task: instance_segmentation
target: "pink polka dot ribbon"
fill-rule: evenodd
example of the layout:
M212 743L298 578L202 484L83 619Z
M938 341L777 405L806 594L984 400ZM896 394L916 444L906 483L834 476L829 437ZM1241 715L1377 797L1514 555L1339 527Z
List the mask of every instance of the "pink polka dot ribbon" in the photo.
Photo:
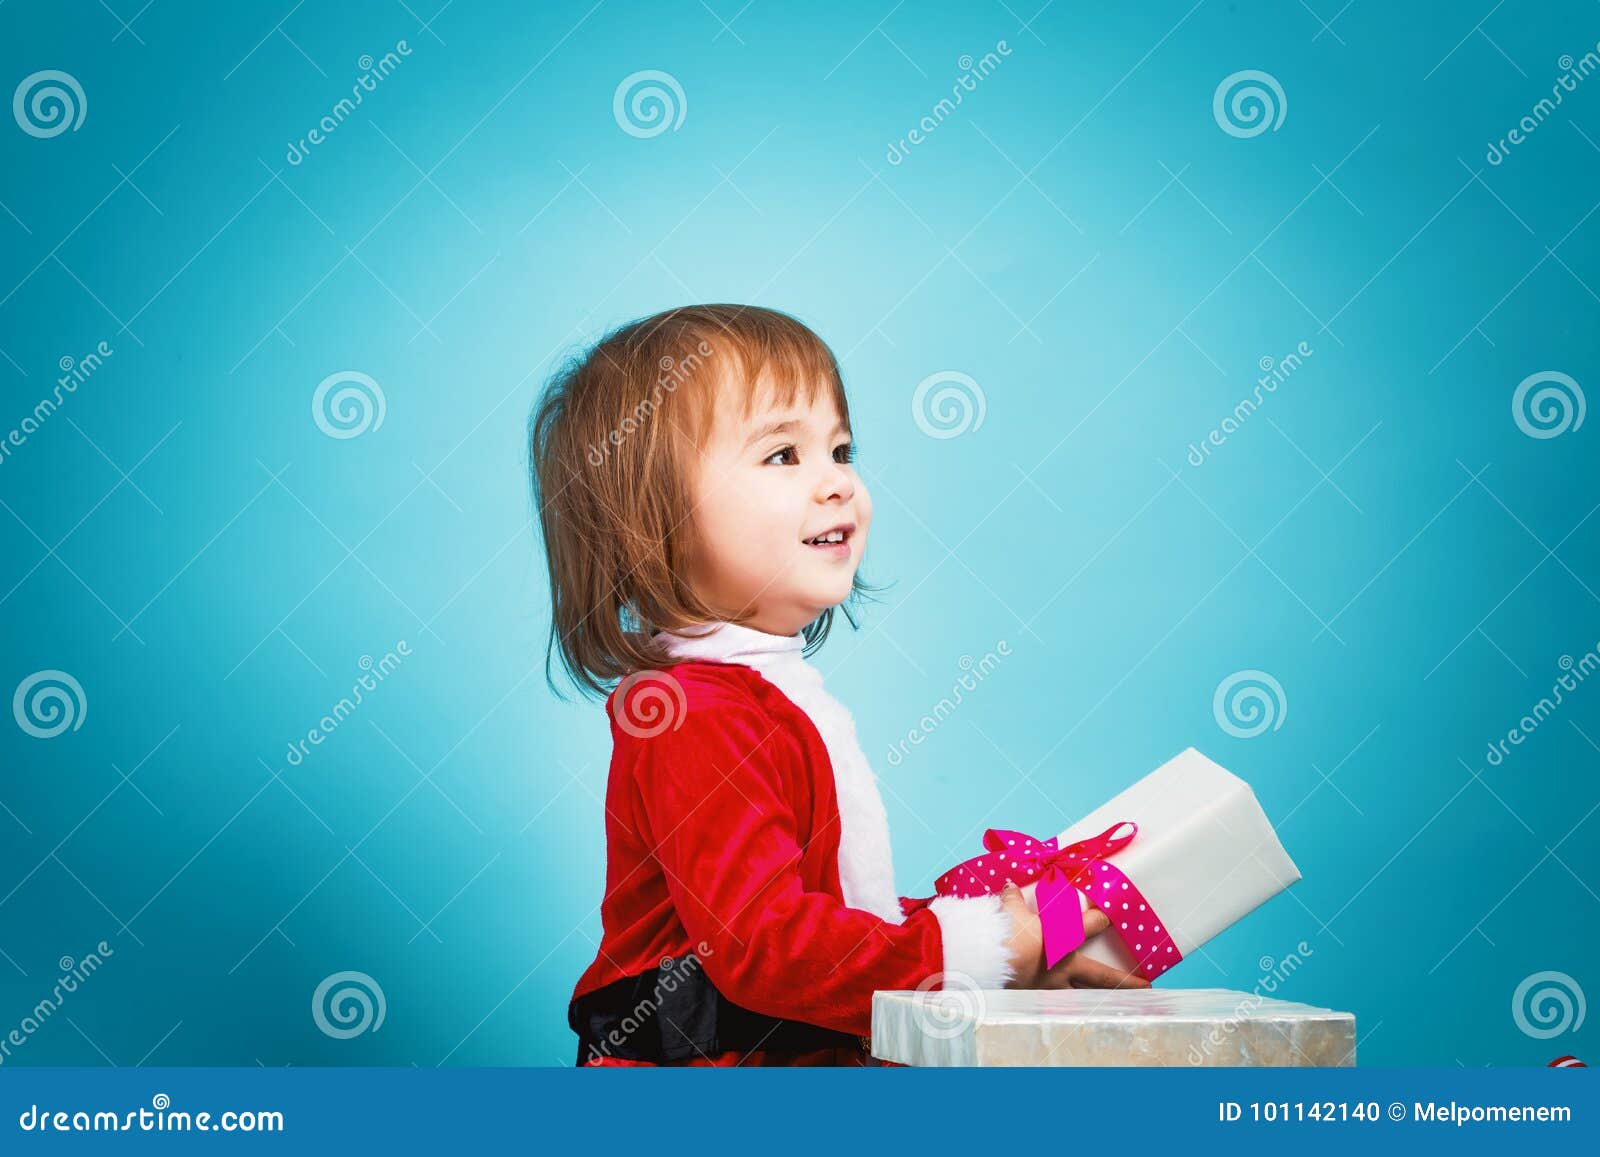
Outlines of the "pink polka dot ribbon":
M1078 892L1105 914L1136 960L1139 972L1151 981L1183 958L1159 917L1137 886L1108 859L1137 835L1137 824L1125 820L1092 837L1059 848L1057 839L1039 840L1019 832L991 828L984 835L985 854L959 864L934 881L937 895L969 897L999 893L1006 883L1037 884L1036 899L1042 925L1047 968L1081 946L1086 938Z

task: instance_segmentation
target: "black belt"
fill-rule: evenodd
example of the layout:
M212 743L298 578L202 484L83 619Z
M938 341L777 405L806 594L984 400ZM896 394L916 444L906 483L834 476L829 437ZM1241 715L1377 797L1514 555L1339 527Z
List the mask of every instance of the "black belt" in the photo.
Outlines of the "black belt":
M730 1051L802 1051L833 1048L863 1049L863 1040L860 1036L799 1021L779 1019L741 1007L725 997L709 980L698 957L692 952L678 958L665 957L654 970L616 981L573 1000L569 1005L568 1023L579 1036L578 1065L603 1057L660 1064Z

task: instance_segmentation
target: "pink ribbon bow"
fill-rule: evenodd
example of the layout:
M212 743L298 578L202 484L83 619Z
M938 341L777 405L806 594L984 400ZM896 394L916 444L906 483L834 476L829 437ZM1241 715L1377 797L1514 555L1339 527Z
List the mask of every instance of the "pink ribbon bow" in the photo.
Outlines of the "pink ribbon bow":
M965 861L943 874L934 882L937 895L967 897L999 893L1006 883L1037 884L1036 899L1042 925L1047 968L1053 966L1085 942L1084 910L1075 893L1082 893L1089 903L1102 910L1134 955L1142 975L1152 980L1183 958L1154 909L1136 885L1108 859L1134 838L1138 825L1124 820L1093 836L1059 848L1057 839L1038 840L1019 832L991 828L984 835L985 854Z

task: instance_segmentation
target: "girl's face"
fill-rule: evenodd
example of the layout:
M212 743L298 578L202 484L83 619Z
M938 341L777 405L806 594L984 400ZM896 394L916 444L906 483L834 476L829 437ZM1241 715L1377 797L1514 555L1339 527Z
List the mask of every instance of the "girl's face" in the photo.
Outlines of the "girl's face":
M727 618L752 610L751 628L779 635L792 635L848 596L866 544L872 513L871 498L852 465L851 439L828 389L818 388L809 406L797 398L793 407L779 412L758 404L748 419L741 419L723 382L707 446L702 449L693 485L691 586L705 602ZM842 530L842 543L818 544L812 540Z

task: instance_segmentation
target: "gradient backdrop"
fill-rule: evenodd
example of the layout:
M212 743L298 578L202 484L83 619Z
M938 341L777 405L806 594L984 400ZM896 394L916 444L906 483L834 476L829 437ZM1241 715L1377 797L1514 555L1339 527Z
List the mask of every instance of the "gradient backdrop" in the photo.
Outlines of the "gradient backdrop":
M11 1064L556 1065L572 1059L564 1005L599 933L607 724L599 705L558 701L543 677L549 597L525 484L525 417L552 368L616 323L686 301L749 301L798 313L841 357L877 518L864 574L892 588L816 656L884 782L902 891L922 892L992 824L1052 833L1190 744L1250 781L1305 879L1188 960L1168 984L1250 990L1293 952L1301 961L1276 995L1356 1012L1362 1064L1529 1065L1594 1049L1600 818L1600 600L1600 419L1580 420L1600 378L1600 5L1460 3L897 4L352 2L11 1L0 8L0 79L25 91L0 123L0 688L14 709L0 732L0 1025ZM344 1037L326 1007L349 971L383 1006ZM290 754L371 665L386 675L320 745ZM920 720L1001 640L1011 654L933 728ZM1241 671L1271 675L1255 725L1213 699ZM103 940L110 954L40 1022L35 1007ZM1266 358L1283 378L1245 415ZM1522 725L1564 673L1576 688ZM920 726L926 741L891 762L890 747Z

